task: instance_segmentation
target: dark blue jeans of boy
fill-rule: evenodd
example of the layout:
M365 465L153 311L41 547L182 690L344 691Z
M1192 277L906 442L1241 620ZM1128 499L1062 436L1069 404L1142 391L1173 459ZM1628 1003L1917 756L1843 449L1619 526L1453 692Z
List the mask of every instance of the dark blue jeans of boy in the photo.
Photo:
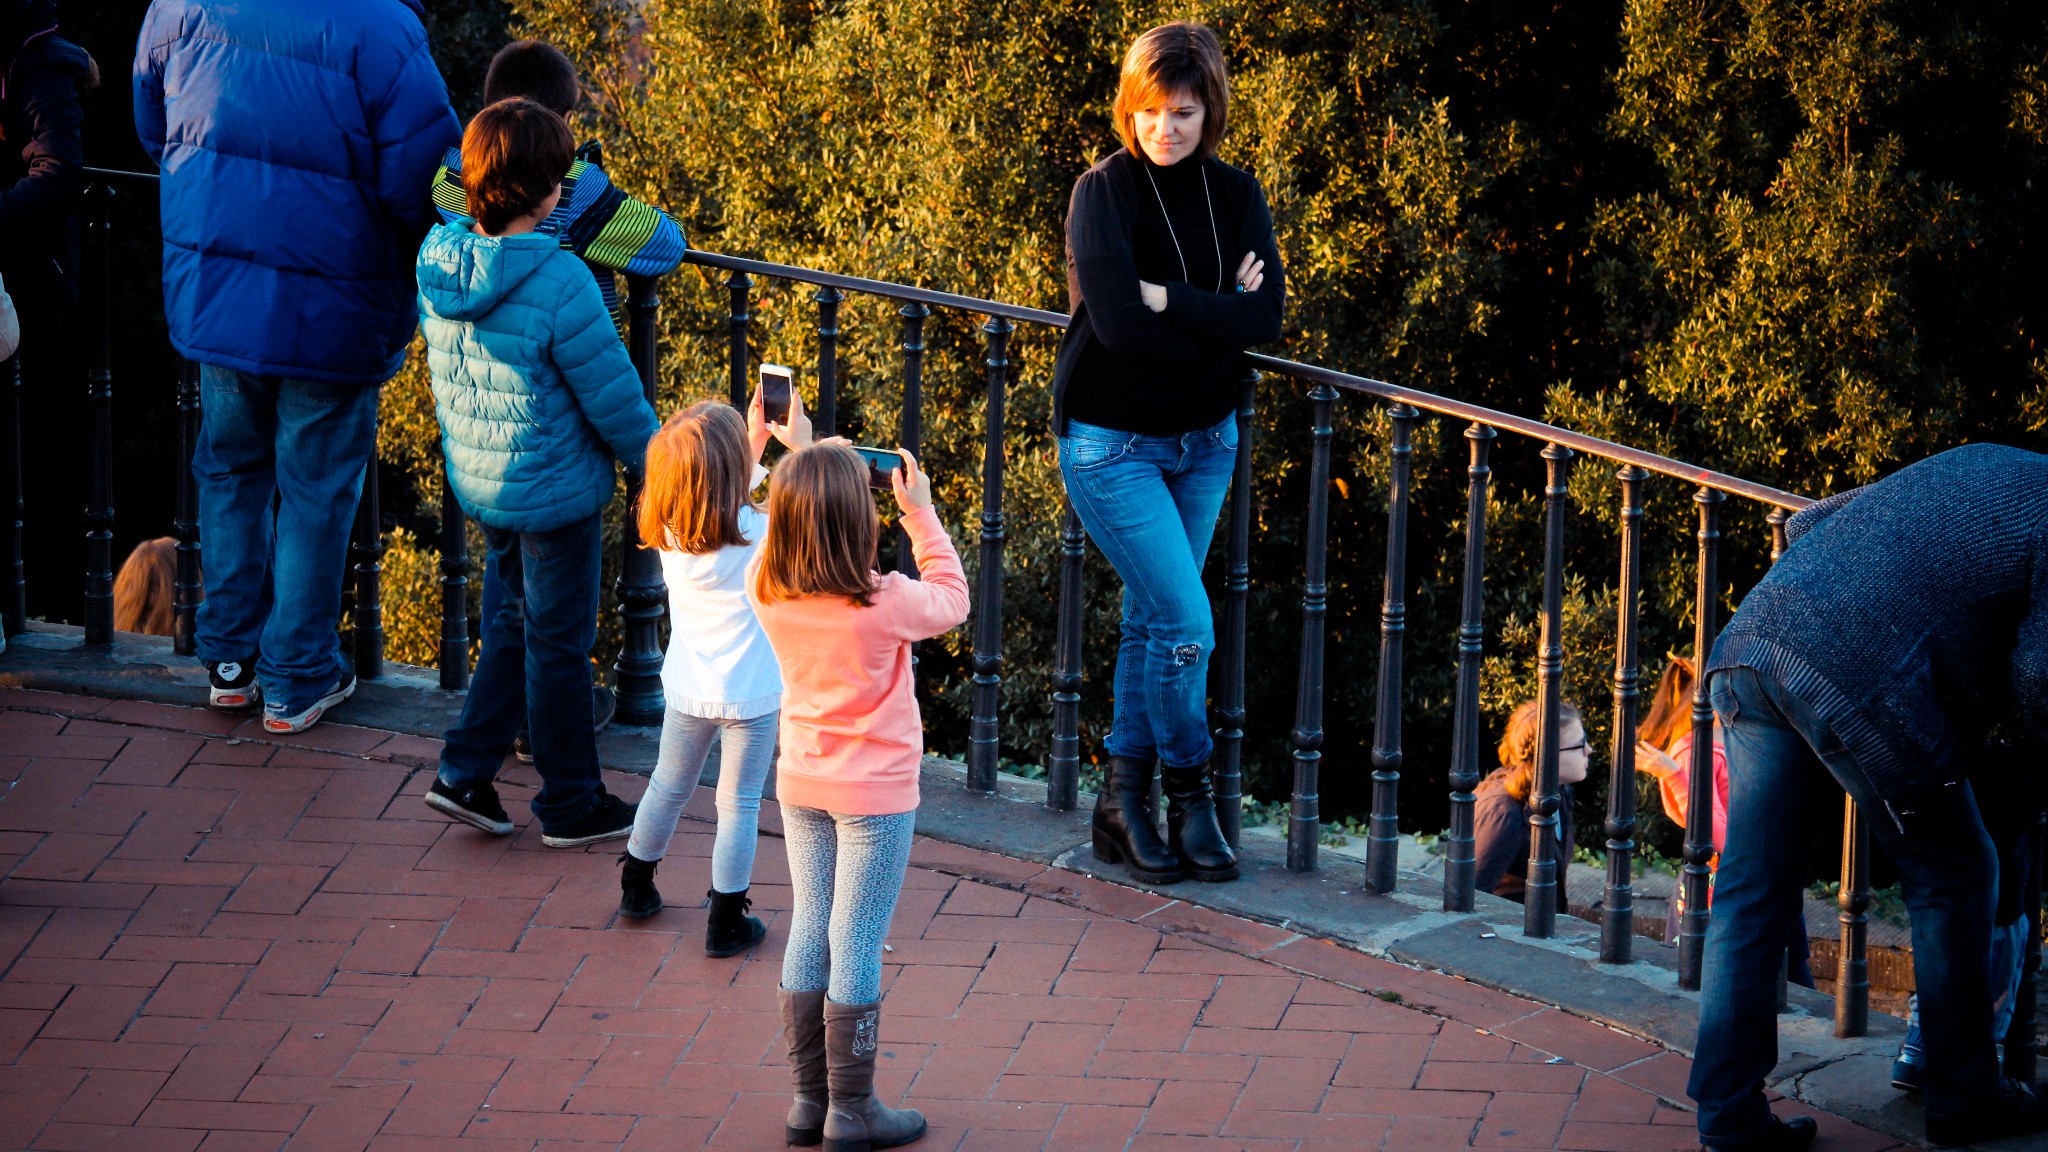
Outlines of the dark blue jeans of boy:
M587 814L598 803L601 787L593 723L591 649L595 639L600 582L601 518L595 515L551 531L529 533L485 526L487 577L499 585L491 617L482 622L482 648L458 724L447 733L438 777L450 787L459 789L491 781L526 720L542 787L530 805L544 832L553 832Z
M1207 672L1215 644L1213 614L1200 574L1235 467L1238 434L1234 415L1209 428L1174 436L1139 435L1069 420L1067 434L1058 439L1059 461L1067 493L1087 532L1126 585L1115 676L1112 727L1103 744L1110 755L1181 768L1207 763L1214 746L1206 716Z
M201 662L253 662L264 696L288 715L302 711L335 687L345 668L338 632L346 556L364 477L374 446L379 388L260 376L207 365L201 367L201 431L193 462L204 546L205 597L196 614L196 648Z
M1699 1105L1698 1130L1703 1145L1735 1148L1762 1136L1770 1124L1763 1082L1778 1060L1775 994L1779 962L1800 912L1813 829L1835 818L1841 789L1857 799L1871 834L1898 868L1911 923L1917 984L1922 998L1927 1070L1922 1082L1928 1112L1947 1116L1990 1103L1999 1089L1991 1028L1989 941L1994 911L1996 856L1967 782L1934 790L1897 817L1876 797L1862 768L1812 708L1769 676L1746 668L1715 673L1711 692L1730 768L1729 822L1705 949L1698 1042L1688 1092Z

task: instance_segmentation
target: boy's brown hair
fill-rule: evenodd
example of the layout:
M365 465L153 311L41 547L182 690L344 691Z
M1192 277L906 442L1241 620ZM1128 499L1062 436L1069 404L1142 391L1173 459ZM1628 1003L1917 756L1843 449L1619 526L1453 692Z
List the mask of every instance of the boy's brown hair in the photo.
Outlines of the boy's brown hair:
M644 485L637 514L641 546L702 554L749 543L738 522L738 510L749 502L751 472L745 419L727 403L704 400L673 416L652 438L647 447Z
M488 68L484 84L484 102L488 105L510 98L523 98L537 102L565 118L574 111L581 94L580 78L573 63L556 46L540 40L522 39L508 44L495 55Z
M768 507L770 526L753 582L754 597L763 604L815 596L842 596L855 606L868 607L878 586L874 569L881 523L867 485L867 466L852 448L838 444L818 444L788 456L778 465L771 480Z
M1112 116L1121 141L1132 154L1143 156L1135 134L1134 116L1139 111L1158 106L1175 93L1187 90L1204 105L1205 117L1198 157L1214 154L1226 131L1230 83L1222 46L1213 31L1203 24L1184 22L1159 25L1138 36L1125 56Z
M467 194L469 214L491 235L498 235L516 219L534 212L559 187L573 161L574 141L563 117L532 100L512 98L489 105L470 122L462 141L462 181Z
M1541 720L1540 699L1530 699L1519 705L1511 715L1497 751L1501 765L1511 771L1504 784L1506 792L1520 802L1526 803L1533 788L1538 734ZM1559 728L1561 733L1566 724L1577 723L1583 725L1581 713L1570 701L1559 701Z

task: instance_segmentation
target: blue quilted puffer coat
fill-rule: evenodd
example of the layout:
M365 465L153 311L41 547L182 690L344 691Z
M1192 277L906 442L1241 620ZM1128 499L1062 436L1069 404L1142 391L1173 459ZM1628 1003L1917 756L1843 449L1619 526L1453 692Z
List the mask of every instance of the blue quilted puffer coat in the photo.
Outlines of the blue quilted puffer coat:
M417 260L420 309L444 451L458 498L467 514L484 524L517 531L547 531L590 516L604 508L615 486L613 456L635 471L644 468L646 445L659 425L588 268L553 235L538 232L494 238L477 235L467 217L431 230Z
M427 43L419 0L266 0L242 3L154 0L142 25L133 72L135 121L142 144L162 170L161 204L166 312L173 342L187 358L236 371L345 384L379 384L397 371L416 324L412 266L419 242L436 215L428 193L441 156L461 134Z

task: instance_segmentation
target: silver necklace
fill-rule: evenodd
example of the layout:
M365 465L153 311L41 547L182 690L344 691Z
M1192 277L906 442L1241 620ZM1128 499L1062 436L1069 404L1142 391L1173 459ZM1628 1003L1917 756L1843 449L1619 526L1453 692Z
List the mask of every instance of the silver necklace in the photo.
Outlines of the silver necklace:
M1189 272L1184 255L1159 188L1147 164L1144 169L1154 192L1183 270L1183 282L1189 281ZM1223 265L1220 252L1220 237L1214 216L1213 203L1205 168L1201 168L1200 173L1204 189L1206 205L1212 229L1212 241L1215 245L1218 273L1216 292L1220 294L1223 271Z

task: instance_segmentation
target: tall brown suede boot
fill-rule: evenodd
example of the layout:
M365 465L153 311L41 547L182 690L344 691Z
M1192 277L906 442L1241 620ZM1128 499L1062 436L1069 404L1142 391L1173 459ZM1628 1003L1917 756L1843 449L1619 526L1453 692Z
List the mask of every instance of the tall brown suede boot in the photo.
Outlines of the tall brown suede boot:
M786 1121L786 1143L798 1146L814 1146L820 1144L828 1099L824 1014L825 990L798 992L777 988L792 1074L795 1096Z
M879 1042L879 1003L843 1005L826 1000L824 1007L825 1047L828 1069L829 1104L822 1131L827 1152L864 1152L903 1145L923 1137L927 1121L919 1111L891 1109L873 1096L873 1081Z

